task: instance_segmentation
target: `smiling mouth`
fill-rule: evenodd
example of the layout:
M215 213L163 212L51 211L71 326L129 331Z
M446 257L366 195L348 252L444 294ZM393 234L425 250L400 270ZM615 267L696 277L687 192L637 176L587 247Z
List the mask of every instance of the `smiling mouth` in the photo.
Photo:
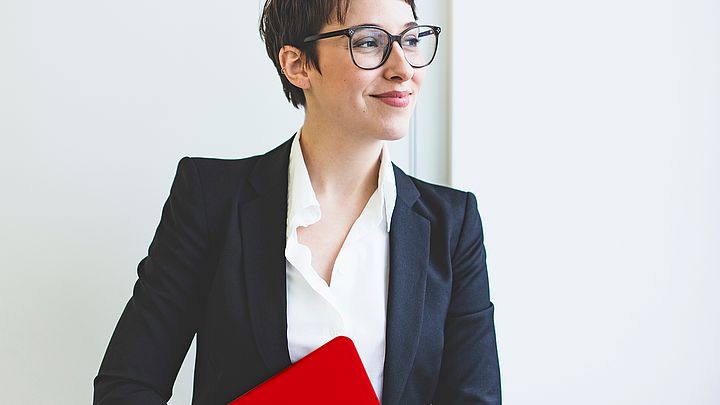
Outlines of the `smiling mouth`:
M411 93L408 91L390 91L380 94L376 94L372 95L373 97L384 98L401 98L408 97Z
M407 107L410 103L410 97L411 93L407 91L392 91L384 93L375 95L370 95L387 105L394 107L402 108Z

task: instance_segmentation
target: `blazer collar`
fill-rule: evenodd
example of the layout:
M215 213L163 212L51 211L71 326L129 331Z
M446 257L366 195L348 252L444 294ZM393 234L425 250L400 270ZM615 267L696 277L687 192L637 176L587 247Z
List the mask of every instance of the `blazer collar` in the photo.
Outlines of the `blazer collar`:
M285 192L287 195L287 179L290 149L295 135L294 135L285 142L274 149L259 157L258 161L251 173L249 179L250 183L258 194L262 195L275 190L278 185L285 185Z
M287 336L285 240L287 204L288 164L292 138L260 158L248 179L258 196L240 206L241 231L248 304L252 328L259 352L270 372L275 373L290 365ZM390 234L390 262L386 330L386 348L382 404L393 405L399 403L417 351L424 308L426 279L430 242L430 221L419 213L419 192L409 176L393 164L397 193L397 199L393 213Z
M411 179L398 167L394 165L398 194L398 198L392 218L392 226L390 232L390 266L388 292L386 331L386 349L382 401L383 405L394 405L400 402L413 362L417 352L424 311L425 293L430 246L430 221L417 211L420 207L418 191Z
M243 262L250 320L258 350L270 373L276 373L291 364L288 350L285 265L285 237L287 206L287 189L288 167L291 139L260 157L250 175L249 181L257 193L257 197L245 203L239 207Z

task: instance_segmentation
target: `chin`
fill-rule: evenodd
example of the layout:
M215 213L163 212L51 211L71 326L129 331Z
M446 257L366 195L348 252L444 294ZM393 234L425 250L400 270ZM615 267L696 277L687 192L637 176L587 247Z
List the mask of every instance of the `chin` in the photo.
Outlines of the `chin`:
M392 117L383 117L375 122L375 129L374 131L381 139L390 141L402 139L409 134L411 114L405 114Z
M383 140L390 141L400 140L409 134L409 121L405 125L399 126L386 126L380 129L378 132Z

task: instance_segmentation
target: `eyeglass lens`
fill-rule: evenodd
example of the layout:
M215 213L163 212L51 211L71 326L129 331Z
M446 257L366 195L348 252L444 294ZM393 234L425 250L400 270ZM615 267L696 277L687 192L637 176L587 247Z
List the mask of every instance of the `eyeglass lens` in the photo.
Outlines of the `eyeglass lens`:
M369 27L361 27L354 31L350 39L352 56L356 64L361 68L372 69L381 65L386 54L386 49L391 46L389 34L380 29ZM432 60L436 51L437 35L433 28L425 26L418 26L404 33L400 41L405 58L410 65L417 68L428 65Z

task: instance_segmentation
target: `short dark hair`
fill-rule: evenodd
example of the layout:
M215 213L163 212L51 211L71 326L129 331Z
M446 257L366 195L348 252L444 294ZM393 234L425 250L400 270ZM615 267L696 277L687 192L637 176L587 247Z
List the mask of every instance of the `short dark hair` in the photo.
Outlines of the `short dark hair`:
M306 100L303 90L290 83L282 72L279 60L279 51L285 45L290 45L299 49L305 54L307 63L313 68L320 72L318 60L317 49L314 43L308 44L302 43L305 37L319 33L323 26L333 22L344 23L351 0L266 0L260 20L259 29L261 37L265 43L267 54L275 66L283 86L283 90L288 100L297 109L299 105L306 106ZM412 9L413 17L417 20L414 0L404 0Z

